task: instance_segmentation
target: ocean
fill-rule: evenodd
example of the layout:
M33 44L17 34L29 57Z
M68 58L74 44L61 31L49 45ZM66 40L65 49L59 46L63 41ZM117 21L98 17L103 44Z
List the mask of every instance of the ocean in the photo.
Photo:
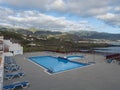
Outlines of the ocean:
M120 43L113 43L110 45L115 45L117 46L113 46L102 48L96 48L95 51L97 52L110 53L120 53Z

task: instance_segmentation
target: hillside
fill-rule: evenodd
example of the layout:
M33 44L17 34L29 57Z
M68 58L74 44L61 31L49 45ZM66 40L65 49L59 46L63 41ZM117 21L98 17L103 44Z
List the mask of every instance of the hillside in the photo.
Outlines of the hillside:
M78 36L83 38L96 39L102 39L115 40L119 40L120 38L120 34L116 34L106 33L103 32L103 33L92 31L80 31L78 32L71 32L69 33L74 34Z
M62 32L58 32L48 31L38 31L34 32L34 35L51 35L62 34Z
M120 38L120 34L116 34L106 33L103 32L103 33L92 31L74 31L66 32L52 31L40 30L32 29L28 29L16 28L0 27L0 31L10 31L15 32L26 35L40 36L43 35L41 36L46 35L44 36L53 35L60 35L64 34L68 35L67 38L70 37L71 37L76 40L79 39L77 40L84 39L102 39L115 40L119 40Z
M33 34L31 35L25 35L25 31L24 34L19 33L15 31L3 30L2 31L1 29L0 34L4 36L5 39L9 39L13 41L11 42L16 42L21 44L24 48L24 52L39 51L47 51L45 50L49 51L47 50L67 52L75 51L79 51L81 49L90 49L96 47L103 47L107 46L107 44L103 44L89 43L85 44L87 43L81 43L77 42L80 40L80 37L76 36L78 35L72 34L63 34L63 33L61 34L55 33L55 36L52 32L52 36L51 34L50 36L51 32L49 32L49 35L45 35L45 36L40 35L38 36L34 35L34 33L30 33L28 30L29 34ZM23 33L23 29L22 32Z

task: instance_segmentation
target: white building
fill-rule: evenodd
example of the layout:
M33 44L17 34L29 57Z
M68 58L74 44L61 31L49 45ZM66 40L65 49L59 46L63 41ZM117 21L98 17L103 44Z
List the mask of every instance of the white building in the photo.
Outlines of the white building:
M9 40L4 40L4 51L6 52L14 55L23 54L23 48L20 44L16 43L13 43Z

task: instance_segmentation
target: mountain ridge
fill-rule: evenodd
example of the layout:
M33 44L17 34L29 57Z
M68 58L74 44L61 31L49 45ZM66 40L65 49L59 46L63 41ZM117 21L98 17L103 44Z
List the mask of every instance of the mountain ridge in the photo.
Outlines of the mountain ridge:
M120 34L115 34L103 32L91 31L85 31L83 30L79 31L75 31L63 32L57 31L43 30L38 30L34 28L33 30L33 28L29 29L15 28L4 27L0 27L0 31L6 31L4 30L8 31L20 33L20 34L31 35L37 36L42 35L56 35L65 34L63 33L67 34L71 34L71 37L73 35L77 35L75 36L80 38L95 39L102 39L115 40L119 40L120 38Z

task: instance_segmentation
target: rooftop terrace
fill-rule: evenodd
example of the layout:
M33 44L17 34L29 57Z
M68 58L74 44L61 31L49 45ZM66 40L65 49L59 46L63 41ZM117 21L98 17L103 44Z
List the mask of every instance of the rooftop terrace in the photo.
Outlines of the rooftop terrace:
M92 62L93 60L97 63L96 64L88 66L88 67L79 68L72 70L56 74L50 75L45 72L44 71L41 67L39 67L26 59L28 58L26 57L35 56L42 55L40 56L46 55L57 56L61 56L63 57L67 55L63 54L59 54L48 52L38 52L36 53L26 53L23 55L18 55L14 57L16 61L22 68L22 72L23 70L26 75L24 78L18 78L8 81L4 81L4 85L6 85L12 83L16 81L21 81L28 80L30 83L30 87L25 89L26 90L117 90L120 88L119 84L120 80L120 65L119 65L115 63L111 63L109 64L104 61L105 57L100 55L84 54L85 58L80 60L78 59L74 61L87 62ZM81 55L79 53L75 55Z

